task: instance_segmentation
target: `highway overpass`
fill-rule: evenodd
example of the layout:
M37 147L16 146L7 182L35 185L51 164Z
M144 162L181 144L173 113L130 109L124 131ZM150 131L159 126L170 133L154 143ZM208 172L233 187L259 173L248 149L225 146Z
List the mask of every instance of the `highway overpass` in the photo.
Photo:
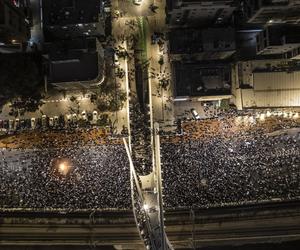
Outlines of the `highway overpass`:
M166 211L166 232L175 249L190 248L204 246L229 245L236 245L261 242L276 242L300 240L300 201L293 202L267 203L260 205L252 205L248 206L189 210L185 209L170 210ZM135 223L132 211L112 211L97 211L91 214L85 211L68 213L56 212L30 212L26 211L0 212L0 247L24 246L36 245L45 246L106 246L108 250L110 245L118 249L143 249L144 245L139 236Z

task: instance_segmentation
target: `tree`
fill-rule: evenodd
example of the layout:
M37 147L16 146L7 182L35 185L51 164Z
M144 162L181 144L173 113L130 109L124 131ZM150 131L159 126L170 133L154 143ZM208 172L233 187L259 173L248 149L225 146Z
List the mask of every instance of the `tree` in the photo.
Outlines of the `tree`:
M96 94L96 98L95 102L99 111L106 112L115 112L123 108L124 103L126 100L126 93L121 89L119 84L114 84L111 82L105 82L101 85L100 85L95 94Z
M0 54L0 108L7 102L12 102L12 109L19 109L25 111L36 111L42 103L41 100L42 96L41 91L43 85L42 62L41 56L34 54Z

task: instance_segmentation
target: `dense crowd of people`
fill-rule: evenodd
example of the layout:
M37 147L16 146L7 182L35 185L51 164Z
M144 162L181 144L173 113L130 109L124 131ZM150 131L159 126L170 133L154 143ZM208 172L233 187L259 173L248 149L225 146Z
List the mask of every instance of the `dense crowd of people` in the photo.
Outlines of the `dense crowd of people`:
M287 200L300 198L300 130L296 128L289 133L290 126L284 126L292 122L284 122L284 120L279 120L277 128L287 129L281 133L267 133L262 128L237 131L228 134L230 123L222 121L213 130L203 131L214 135L195 138L195 132L199 132L195 124L189 127L192 136L188 134L176 143L166 141L162 146L162 155L165 202L167 207L201 207L218 206L224 204L240 204L274 199Z
M64 148L59 148L35 149L20 151L20 149L1 149L0 166L1 170L0 179L0 192L1 208L14 208L55 209L99 209L112 208L127 209L131 207L130 190L130 176L128 159L123 145L113 145L100 145ZM57 171L58 166L54 163L56 159L67 159L70 168L68 173L62 174Z
M184 207L207 207L228 204L240 204L274 199L287 200L300 198L300 119L271 117L263 121L255 120L239 116L231 112L217 118L187 122L182 125L184 133L179 136L161 136L161 149L165 206L169 208ZM131 208L129 162L124 146L119 138L110 138L103 130L87 130L53 135L49 132L48 137L32 134L24 135L15 141L16 147L9 146L14 143L7 139L0 151L0 208L69 209L101 209L106 208L127 209ZM132 102L131 107L132 157L138 174L147 174L151 172L152 166L149 123L146 106L143 112L139 102ZM58 170L60 161L66 161L71 169L62 175Z
M148 107L142 107L137 101L132 101L130 110L131 128L131 135L132 155L132 159L136 170L139 175L145 175L149 174L152 170L151 138L150 123L150 118L148 112Z

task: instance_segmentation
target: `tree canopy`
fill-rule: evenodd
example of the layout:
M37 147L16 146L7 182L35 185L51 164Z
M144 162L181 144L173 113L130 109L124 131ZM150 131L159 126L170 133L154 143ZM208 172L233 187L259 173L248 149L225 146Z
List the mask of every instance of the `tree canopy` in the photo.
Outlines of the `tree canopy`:
M17 101L18 105L17 109L18 108L23 105L25 110L33 110L35 109L34 105L40 103L41 96L40 92L42 85L43 81L42 68L42 60L40 55L34 54L19 54L0 54L0 108L7 102L13 102ZM30 104L30 107L25 106Z
M97 106L100 111L105 112L114 112L119 110L123 108L124 103L126 100L126 95L125 91L122 90L118 84L115 84L109 81L107 81L100 85L98 90L95 92L96 96L95 101Z

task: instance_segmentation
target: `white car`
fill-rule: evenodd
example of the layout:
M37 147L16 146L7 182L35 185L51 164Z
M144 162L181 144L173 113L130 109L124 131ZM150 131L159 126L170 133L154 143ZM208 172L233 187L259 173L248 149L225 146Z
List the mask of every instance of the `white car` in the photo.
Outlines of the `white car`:
M35 118L31 118L31 128L34 129L36 125L36 119Z
M58 126L59 121L59 117L58 116L54 116L54 125L57 126Z
M98 117L98 112L97 111L93 111L93 121L97 121Z
M191 110L192 115L195 120L200 120L201 119L199 115L195 109L193 107Z
M53 127L54 123L54 119L55 118L51 117L49 119L49 126L52 127Z
M87 119L86 111L82 111L81 115L83 120L86 121Z

